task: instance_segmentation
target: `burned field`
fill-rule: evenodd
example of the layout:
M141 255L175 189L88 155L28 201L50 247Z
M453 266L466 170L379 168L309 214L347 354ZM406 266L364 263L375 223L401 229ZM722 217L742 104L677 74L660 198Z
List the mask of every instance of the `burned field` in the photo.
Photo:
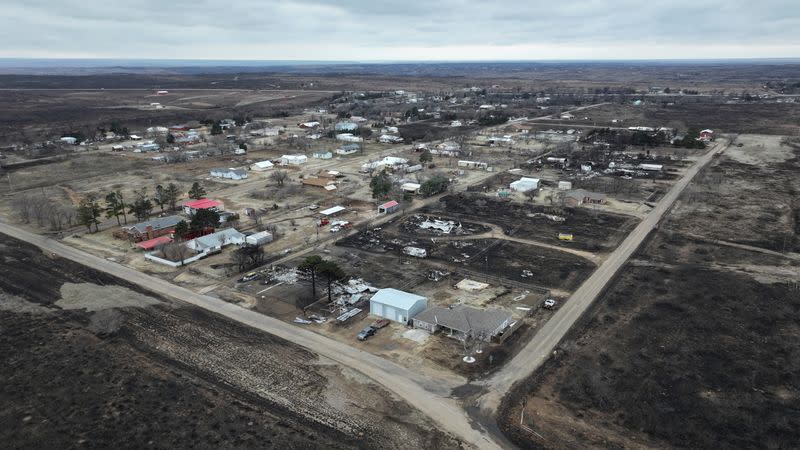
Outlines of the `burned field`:
M730 146L683 194L665 225L652 235L586 315L586 321L574 329L540 373L533 375L510 399L527 395L526 401L507 400L503 407L503 428L521 447L573 448L577 446L684 448L793 448L800 438L796 424L800 418L800 369L797 349L800 344L800 258L790 247L776 248L775 243L795 243L797 238L793 220L796 177L790 176L797 159L793 146L779 146L776 138L743 136L742 147ZM518 425L524 410L524 425L542 435L540 439ZM766 239L782 235L781 241Z
M373 253L394 255L398 258L415 259L414 255L409 257L407 248L424 249L426 255L422 263L432 267L461 272L465 275L493 277L495 282L514 281L549 289L573 290L596 269L594 264L578 256L553 249L497 238L485 238L449 236L443 236L432 238L413 238L395 233L391 227L387 229L366 230L336 242L338 246L354 248Z
M789 282L761 282L747 275L691 264L673 266L661 263L628 265L607 294L595 305L591 320L562 345L557 358L550 361L543 371L529 380L526 389L533 391L526 402L527 425L543 435L547 445L519 429L520 404L505 404L505 429L521 446L559 448L576 445L677 447L682 448L790 448L800 439L798 433L800 382L797 348L800 343L800 298L796 284ZM750 258L749 252L738 250L740 259Z
M504 201L479 195L458 194L444 197L439 205L427 208L423 211L433 214L437 213L458 217L480 218L488 222L502 227L504 232L509 236L541 242L553 245L566 246L589 251L612 251L638 223L638 219L633 217L596 211L584 208L553 207L529 205ZM567 243L558 239L558 233L572 233L575 241Z
M362 448L431 442L448 447L457 445L448 437L425 426L421 415L360 375L331 364L290 343L194 308L156 297L125 282L62 259L49 257L34 247L1 236L3 276L0 282L0 352L3 356L0 423L0 439L10 447L50 446L69 447L84 445L103 448L122 441L135 448L149 445L161 447L212 446L229 447ZM353 409L353 403L366 406Z

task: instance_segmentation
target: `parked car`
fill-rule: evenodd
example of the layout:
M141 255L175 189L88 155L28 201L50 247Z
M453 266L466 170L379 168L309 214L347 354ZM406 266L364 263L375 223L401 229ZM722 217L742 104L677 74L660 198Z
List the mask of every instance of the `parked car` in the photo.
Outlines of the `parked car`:
M251 272L246 274L238 281L242 282L246 282L251 281L257 278L258 278L259 274L255 272Z
M358 340L363 341L367 340L370 336L374 335L376 330L372 326L368 326L362 330L358 333L357 338Z
M548 309L552 309L555 307L556 303L557 302L553 299L547 299L544 301L543 308Z

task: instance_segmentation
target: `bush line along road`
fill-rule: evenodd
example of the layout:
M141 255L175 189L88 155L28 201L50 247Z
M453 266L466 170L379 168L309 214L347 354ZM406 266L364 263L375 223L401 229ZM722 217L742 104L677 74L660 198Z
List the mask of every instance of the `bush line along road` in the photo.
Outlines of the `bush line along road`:
M210 296L202 295L163 280L70 247L49 238L28 232L4 223L0 223L0 232L37 246L43 250L128 281L159 294L200 307L300 345L322 356L359 371L385 387L432 418L442 429L479 448L501 448L505 441L497 439L473 421L455 400L448 398L454 386L452 381L422 376L395 363L315 333ZM517 382L526 378L543 363L574 324L583 314L627 260L658 224L693 178L724 146L721 139L694 164L624 241L580 287L553 317L518 354L484 384L489 390L479 401L484 412L492 415L506 392Z

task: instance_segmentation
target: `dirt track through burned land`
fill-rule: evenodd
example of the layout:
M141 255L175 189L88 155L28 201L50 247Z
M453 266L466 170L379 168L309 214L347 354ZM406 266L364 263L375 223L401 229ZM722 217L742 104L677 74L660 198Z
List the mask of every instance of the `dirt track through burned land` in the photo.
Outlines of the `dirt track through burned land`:
M218 446L222 447L359 448L422 446L433 442L446 448L459 445L445 434L430 428L424 416L364 377L283 340L191 306L174 303L115 278L40 251L34 247L0 235L3 276L0 280L0 349L4 362L0 372L4 382L0 392L0 440L10 447L108 447L124 442L130 446L183 447ZM114 299L127 300L109 309Z
M240 325L249 326L287 340L329 358L344 367L351 368L390 390L395 395L410 402L423 411L435 422L439 429L464 442L486 448L498 448L493 436L486 433L482 426L473 421L459 407L458 403L448 398L454 385L451 380L424 376L389 361L312 332L207 295L201 295L165 281L80 251L43 237L0 223L0 231L15 237L19 237L44 249L112 275L120 277L154 292L197 306L236 322Z

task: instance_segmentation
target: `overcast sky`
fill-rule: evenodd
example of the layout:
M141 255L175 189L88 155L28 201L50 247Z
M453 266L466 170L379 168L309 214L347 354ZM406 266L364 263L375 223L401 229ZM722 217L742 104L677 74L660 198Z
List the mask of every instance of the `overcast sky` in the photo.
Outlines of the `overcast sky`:
M800 57L800 0L551 0L545 1L371 0L307 1L223 0L205 1L191 0L0 0L0 57L306 60L507 60L568 59L655 59Z

